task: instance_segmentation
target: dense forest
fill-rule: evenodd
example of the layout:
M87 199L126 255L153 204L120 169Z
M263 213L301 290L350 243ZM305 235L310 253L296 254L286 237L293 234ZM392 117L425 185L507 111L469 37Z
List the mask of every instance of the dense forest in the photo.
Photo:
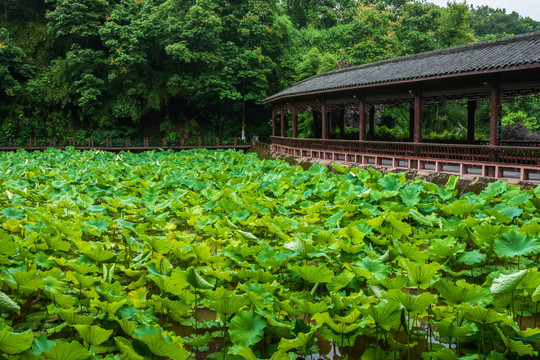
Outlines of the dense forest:
M229 139L240 134L244 122L247 135L258 134L264 137L270 132L269 111L260 104L261 100L298 80L323 71L404 55L506 36L540 30L540 23L529 18L486 6L473 8L464 3L450 2L443 8L425 1L394 0L63 0L0 0L0 144L10 137L22 139L56 137L58 142L73 137L80 143L92 135L98 142L108 138L139 138L143 135L164 136L174 144L181 136ZM522 101L505 105L507 112L503 122L527 133L539 130L540 104ZM447 131L445 121L460 111L459 106L449 105L436 111L438 121L426 121L429 131ZM389 127L400 125L399 109L381 109L381 121Z

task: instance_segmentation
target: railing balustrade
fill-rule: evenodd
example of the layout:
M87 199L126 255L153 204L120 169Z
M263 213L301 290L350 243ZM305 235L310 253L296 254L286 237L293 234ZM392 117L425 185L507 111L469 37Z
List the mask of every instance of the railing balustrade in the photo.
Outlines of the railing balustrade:
M294 148L323 150L370 154L381 156L394 156L408 158L416 158L440 160L449 160L524 165L540 166L540 146L492 146L453 144L423 143L397 142L363 141L328 139L324 140L318 139L289 138L281 137L271 137L272 144Z

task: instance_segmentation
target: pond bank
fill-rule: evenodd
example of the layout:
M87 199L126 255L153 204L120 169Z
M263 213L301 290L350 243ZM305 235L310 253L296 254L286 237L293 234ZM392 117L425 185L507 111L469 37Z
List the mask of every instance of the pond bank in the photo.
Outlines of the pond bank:
M331 172L336 172L332 165L335 162L328 160L298 158L274 152L260 147L254 146L247 152L255 152L260 159L279 159L288 163L294 166L300 166L306 170L313 164L319 164L327 167ZM436 184L440 186L444 186L453 174L447 173L437 173L428 171L404 169L382 166L370 166L384 174L391 172L404 172L407 179L411 179L420 178ZM480 192L491 183L501 180L499 179L489 178L471 175L462 175L455 187L459 190L459 195L470 192L476 193ZM540 184L534 181L528 181L510 180L504 179L507 183L518 186L523 190L535 188ZM352 168L365 168L366 166L360 164L339 162L341 166Z

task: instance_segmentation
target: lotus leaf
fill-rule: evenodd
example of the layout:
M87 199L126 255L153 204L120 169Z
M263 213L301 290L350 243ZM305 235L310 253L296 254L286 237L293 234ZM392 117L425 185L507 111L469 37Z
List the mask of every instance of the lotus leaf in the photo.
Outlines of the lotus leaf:
M262 339L265 327L266 327L266 320L261 316L250 310L251 311L241 311L233 317L230 323L229 332L232 343L244 347L246 347L257 344Z

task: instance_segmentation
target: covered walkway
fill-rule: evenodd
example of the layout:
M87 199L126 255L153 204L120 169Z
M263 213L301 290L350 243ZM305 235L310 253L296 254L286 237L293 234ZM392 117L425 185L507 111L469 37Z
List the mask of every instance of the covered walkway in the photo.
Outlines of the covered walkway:
M523 180L540 180L540 147L525 143L501 141L502 103L518 96L537 95L533 98L536 102L540 93L540 32L451 48L382 61L325 73L309 78L267 98L263 102L272 105L272 150L293 156L310 157L340 161L438 171L458 172L462 174L473 173L484 176L497 177L517 176ZM463 100L467 105L467 138L464 144L447 144L425 143L423 137L423 109L428 104L449 100ZM375 129L375 108L384 104L409 104L409 139L404 142L386 142L374 141ZM490 101L490 119L489 142L481 145L475 144L475 118L479 101ZM298 114L305 111L312 112L314 119L314 131L316 138L298 139ZM358 140L343 140L346 114L356 116L359 132ZM341 139L330 139L332 121L339 124ZM292 137L286 137L289 125L292 129Z

